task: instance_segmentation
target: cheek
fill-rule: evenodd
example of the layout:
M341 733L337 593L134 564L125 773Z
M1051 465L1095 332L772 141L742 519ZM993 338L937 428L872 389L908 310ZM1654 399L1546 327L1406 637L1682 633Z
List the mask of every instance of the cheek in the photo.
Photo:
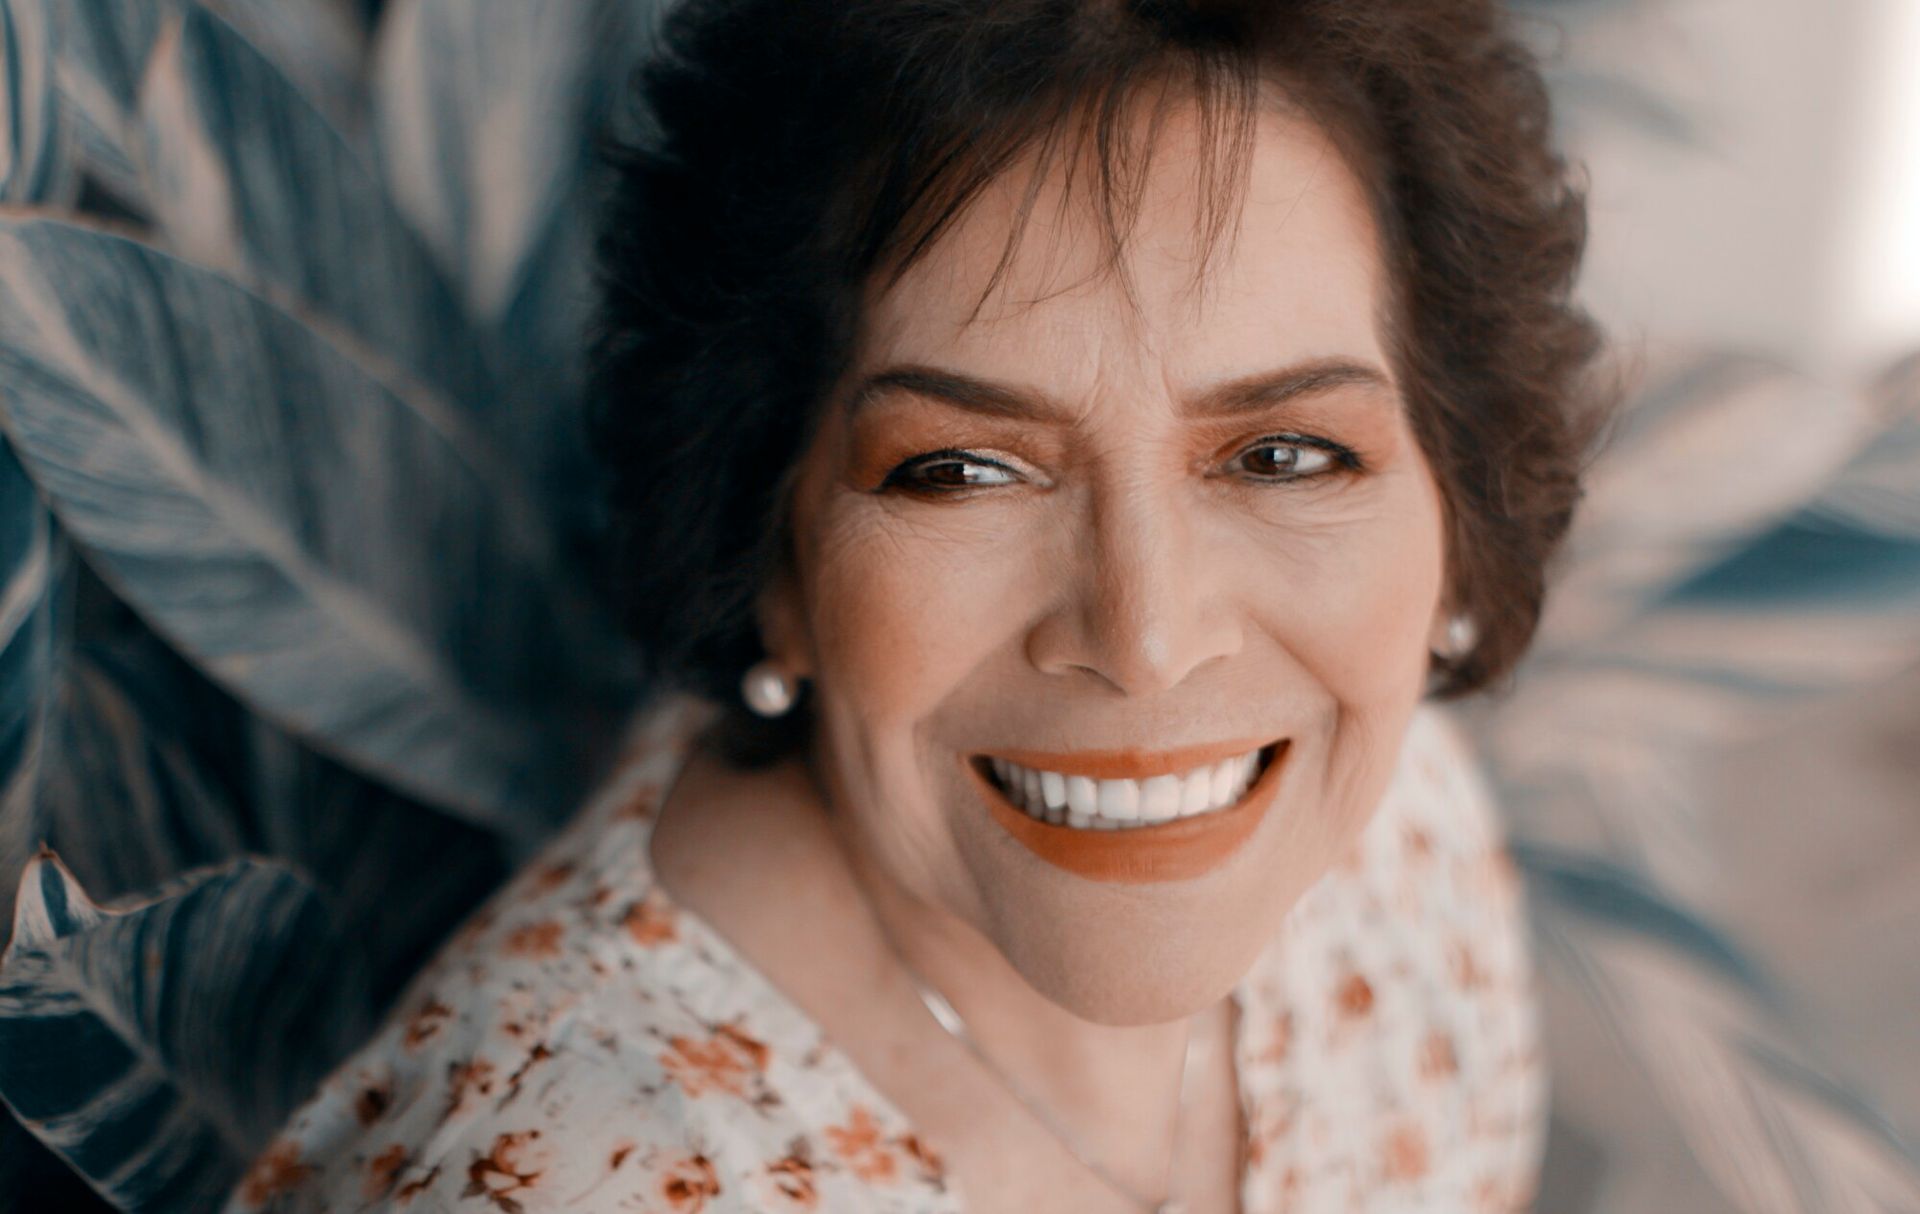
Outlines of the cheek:
M1014 593L1018 582L1004 530L948 517L935 529L867 499L829 507L820 518L808 606L820 679L826 691L868 720L910 721L927 715L956 685L1008 636L1019 616Z
M1276 563L1281 575L1270 582L1263 596L1281 609L1280 629L1288 647L1343 715L1407 711L1423 689L1427 670L1429 633L1443 581L1444 539L1437 491L1427 476L1410 472L1390 492L1376 495L1363 510L1342 525L1290 538L1293 558Z

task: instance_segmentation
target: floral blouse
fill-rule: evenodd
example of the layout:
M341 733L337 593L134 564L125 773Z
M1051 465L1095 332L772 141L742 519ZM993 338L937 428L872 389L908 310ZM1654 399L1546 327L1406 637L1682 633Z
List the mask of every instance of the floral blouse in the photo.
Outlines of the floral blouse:
M261 1211L758 1212L961 1214L967 1201L938 1153L811 1020L714 929L673 901L651 877L647 839L658 807L712 706L679 696L642 711L614 773L545 849L475 913L410 985L383 1026L298 1109L232 1193L225 1214ZM1520 884L1487 792L1457 724L1426 703L1415 711L1389 792L1353 850L1305 895L1232 994L1240 1007L1233 1049L1247 1140L1239 1195L1243 1214L1391 1211L1479 1212L1527 1209L1544 1149L1547 1089Z

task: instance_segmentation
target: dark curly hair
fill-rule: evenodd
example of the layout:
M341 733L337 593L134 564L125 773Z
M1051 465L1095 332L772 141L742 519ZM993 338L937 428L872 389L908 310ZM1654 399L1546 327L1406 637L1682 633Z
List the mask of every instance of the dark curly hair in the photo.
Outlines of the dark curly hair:
M1552 144L1545 90L1533 60L1491 0L681 0L630 85L652 129L632 142L602 144L610 182L597 234L599 311L590 351L588 434L604 469L613 525L610 588L659 685L693 689L727 706L725 749L736 762L761 762L801 743L806 708L770 724L745 714L736 691L741 673L762 655L752 611L758 587L785 551L789 484L827 394L848 368L866 284L895 281L1017 155L1038 152L1035 180L1062 151L1093 150L1112 257L1117 262L1141 181L1122 134L1131 101L1152 83L1179 85L1220 138L1201 180L1210 248L1242 185L1255 106L1272 86L1333 136L1371 199L1390 279L1388 351L1448 510L1449 586L1480 632L1464 657L1436 661L1434 694L1459 697L1504 677L1529 644L1542 608L1547 567L1570 522L1583 470L1610 398L1591 371L1601 338L1569 297L1585 240L1585 201Z

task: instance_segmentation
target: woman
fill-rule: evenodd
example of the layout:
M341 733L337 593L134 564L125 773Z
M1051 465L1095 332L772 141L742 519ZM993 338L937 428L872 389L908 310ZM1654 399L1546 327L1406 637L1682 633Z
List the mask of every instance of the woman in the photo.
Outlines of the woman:
M694 0L677 8L638 84L656 129L612 158L593 425L623 549L617 587L665 688L605 792L423 972L386 1027L303 1108L236 1193L234 1209L486 1204L505 1210L1235 1211L1523 1209L1535 1184L1546 1110L1517 883L1457 733L1424 696L1462 696L1506 674L1529 641L1596 411L1582 378L1597 341L1568 300L1584 215L1550 147L1539 78L1490 5L1469 0L1198 3L1088 0Z

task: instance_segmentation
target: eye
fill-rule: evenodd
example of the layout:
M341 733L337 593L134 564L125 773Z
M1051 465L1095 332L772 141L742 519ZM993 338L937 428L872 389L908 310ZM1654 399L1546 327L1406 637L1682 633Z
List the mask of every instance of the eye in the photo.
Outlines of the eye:
M914 457L889 472L880 489L900 488L935 495L1015 483L1019 476L1004 465L961 450L945 449Z
M1242 451L1228 467L1237 466L1252 474L1256 479L1279 483L1309 480L1330 474L1338 468L1355 471L1361 466L1358 458L1351 450L1331 441L1303 435L1285 434L1264 437Z

